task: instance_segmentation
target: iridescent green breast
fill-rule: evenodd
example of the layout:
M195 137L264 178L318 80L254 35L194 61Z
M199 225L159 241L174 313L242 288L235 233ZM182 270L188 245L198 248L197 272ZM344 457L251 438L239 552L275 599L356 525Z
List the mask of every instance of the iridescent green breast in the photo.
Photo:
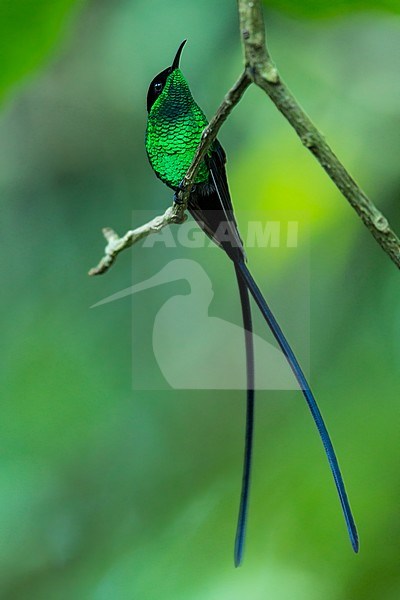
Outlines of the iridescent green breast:
M169 75L163 91L154 103L149 113L146 134L146 149L151 164L157 176L165 183L173 188L177 188L184 177L190 165L204 129L207 124L206 117L193 99L187 83L180 70L176 69ZM198 183L207 181L209 173L205 163L203 163L194 181Z

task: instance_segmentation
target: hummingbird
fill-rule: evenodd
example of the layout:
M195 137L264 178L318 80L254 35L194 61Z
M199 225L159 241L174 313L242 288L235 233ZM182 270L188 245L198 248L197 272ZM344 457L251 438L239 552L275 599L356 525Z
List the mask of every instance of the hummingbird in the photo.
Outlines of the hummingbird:
M255 386L253 333L250 297L254 300L288 362L310 410L324 448L338 493L353 551L358 552L359 544L357 531L336 455L326 426L311 389L296 357L262 293L246 265L246 256L234 214L226 173L226 155L219 141L215 139L196 175L188 202L188 210L205 234L222 249L233 264L241 303L246 359L247 392L244 455L240 499L234 547L234 562L236 567L242 563L244 550L248 512L253 446L255 406ZM179 202L178 193L185 175L192 161L203 131L208 123L207 118L192 96L189 86L179 66L182 52L186 39L180 45L171 66L163 70L151 81L147 95L147 106L148 116L145 139L146 150L151 167L158 178L174 191L174 199Z

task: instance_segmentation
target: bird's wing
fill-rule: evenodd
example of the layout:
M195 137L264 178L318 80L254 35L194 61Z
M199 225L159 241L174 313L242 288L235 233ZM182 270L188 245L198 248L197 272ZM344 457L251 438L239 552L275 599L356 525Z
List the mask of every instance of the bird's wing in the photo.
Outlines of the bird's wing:
M210 156L205 159L210 172L209 183L197 185L189 200L189 210L204 232L235 261L242 260L245 256L243 245L234 215L225 169L226 158L225 153L220 143L216 141Z

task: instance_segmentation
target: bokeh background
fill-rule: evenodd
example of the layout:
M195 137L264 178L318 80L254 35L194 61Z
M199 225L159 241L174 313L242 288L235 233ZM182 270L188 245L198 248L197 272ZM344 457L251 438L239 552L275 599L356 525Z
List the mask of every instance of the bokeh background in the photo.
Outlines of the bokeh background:
M132 360L149 341L135 337L130 298L90 311L91 304L157 272L166 263L162 248L128 250L104 278L89 278L86 271L99 260L104 244L100 231L105 224L125 232L137 209L159 212L171 202L171 193L153 176L144 152L145 100L149 80L169 64L181 39L189 38L182 64L196 98L209 117L240 71L242 59L234 1L141 0L0 1L1 110L0 128L2 379L0 434L0 597L18 599L169 600L321 600L394 600L400 597L400 496L399 393L400 314L398 272L267 98L256 88L249 90L219 135L229 156L229 179L237 210L301 210L309 216L310 248L308 255L249 252L252 269L292 340L294 324L303 318L292 283L305 264L309 265L310 377L338 452L361 536L360 555L352 553L326 460L300 391L261 392L258 403L255 459L246 559L243 568L233 569L232 549L241 472L244 403L242 391L215 393L133 389ZM400 5L399 0L343 2L276 0L266 7L269 46L283 77L347 166L399 232L400 78ZM221 253L214 251L211 269L214 287L212 314L240 323L240 311L231 271ZM180 282L148 291L135 300L135 313L150 331L155 311L175 292L186 293ZM151 383L160 374L151 360L142 375ZM208 344L201 335L187 345Z

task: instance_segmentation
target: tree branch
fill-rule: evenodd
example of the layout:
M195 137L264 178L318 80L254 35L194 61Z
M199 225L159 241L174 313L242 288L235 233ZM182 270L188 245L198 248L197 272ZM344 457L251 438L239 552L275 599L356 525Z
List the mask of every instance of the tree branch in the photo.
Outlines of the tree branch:
M116 259L117 255L123 250L131 246L140 240L152 233L157 233L164 227L173 223L183 223L186 219L186 215L181 204L174 202L173 206L168 208L162 216L158 216L147 223L133 230L129 230L123 237L119 237L117 233L112 228L103 228L102 232L108 243L105 249L105 253L97 266L89 270L88 274L91 276L105 273L112 265Z
M321 134L303 110L282 80L270 57L265 40L265 31L262 8L260 0L238 0L241 35L244 50L245 62L254 83L266 92L278 109L285 117L295 130L304 146L312 153L367 227L381 247L396 265L400 269L400 241L385 217L357 184L334 153Z
M315 157L370 231L381 247L396 265L400 269L400 240L390 227L388 221L356 183L334 153L321 134L302 109L282 80L269 54L265 38L265 31L261 0L238 0L241 36L246 69L235 84L229 91L212 119L204 131L192 162L185 176L176 199L163 215L136 229L129 231L121 238L110 228L103 229L103 233L108 243L105 249L105 253L98 265L89 271L89 275L97 275L106 272L114 262L118 254L149 234L158 232L164 227L173 223L183 223L186 218L185 212L192 187L199 168L220 128L249 85L253 83L265 91L276 106L295 130L303 144Z

